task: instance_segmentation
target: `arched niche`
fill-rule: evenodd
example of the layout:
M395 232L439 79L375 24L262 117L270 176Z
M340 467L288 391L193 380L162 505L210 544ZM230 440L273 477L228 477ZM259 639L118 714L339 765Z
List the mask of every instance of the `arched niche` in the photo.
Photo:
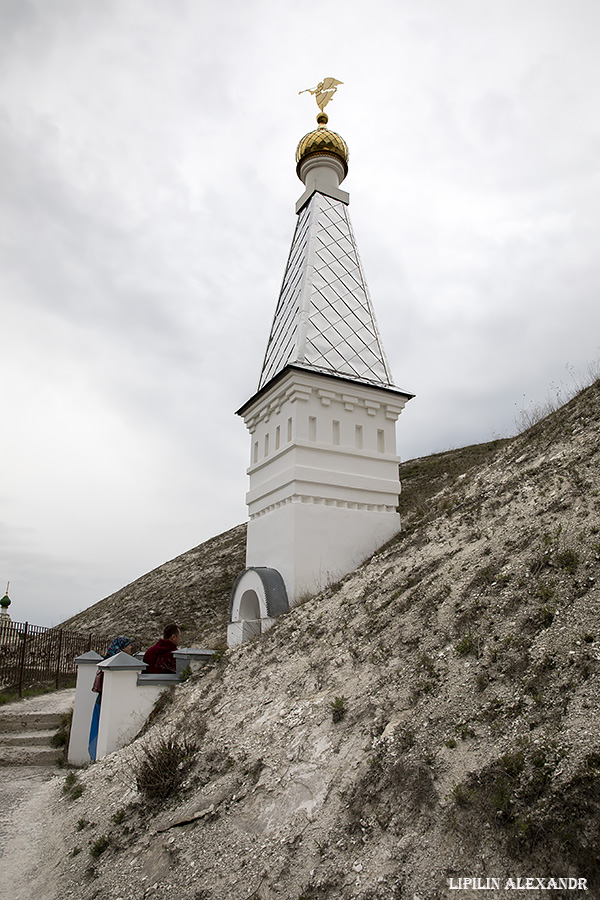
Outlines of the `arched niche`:
M243 571L237 579L232 591L230 603L230 623L228 627L228 645L232 647L266 631L272 625L275 618L289 610L289 604L283 578L277 570L266 567L250 567Z
M244 591L240 599L239 616L240 620L253 620L261 618L260 611L260 604L258 596L255 590L249 589Z

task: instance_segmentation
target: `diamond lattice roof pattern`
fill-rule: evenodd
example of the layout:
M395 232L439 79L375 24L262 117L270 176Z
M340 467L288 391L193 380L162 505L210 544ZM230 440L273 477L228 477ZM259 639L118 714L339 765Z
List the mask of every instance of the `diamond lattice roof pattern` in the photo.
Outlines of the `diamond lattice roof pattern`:
M316 191L300 211L267 348L259 385L260 390L286 366L292 364L363 382L392 386L392 379L377 327L346 204Z

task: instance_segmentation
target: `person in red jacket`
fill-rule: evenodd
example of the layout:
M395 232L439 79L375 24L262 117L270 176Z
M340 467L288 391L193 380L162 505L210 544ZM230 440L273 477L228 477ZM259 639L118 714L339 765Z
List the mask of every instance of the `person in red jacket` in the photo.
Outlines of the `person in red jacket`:
M144 674L172 674L176 672L176 663L172 653L178 648L180 637L180 629L174 622L166 626L163 633L163 638L145 652L143 661L149 665Z

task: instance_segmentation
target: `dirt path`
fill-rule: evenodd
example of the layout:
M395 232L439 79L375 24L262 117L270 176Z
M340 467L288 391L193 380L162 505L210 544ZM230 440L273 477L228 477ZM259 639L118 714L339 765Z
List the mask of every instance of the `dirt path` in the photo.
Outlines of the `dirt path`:
M59 886L52 883L53 857L57 860L60 849L57 837L56 855L47 853L47 836L53 829L46 800L54 779L65 777L57 774L57 770L43 767L6 767L1 772L0 797L0 900L30 900L31 896L42 900L55 900ZM41 844L38 838L44 832L44 859L41 858Z
M64 772L54 767L7 766L0 768L0 900L29 900L32 896L40 900L58 900L60 889L55 873L56 862L64 855L60 834L56 833L50 838L52 852L48 853L48 841L53 832L48 797L57 779L64 780ZM74 690L66 690L5 705L0 711L0 717L41 711L66 712L73 706ZM44 836L43 860L39 837L43 832Z

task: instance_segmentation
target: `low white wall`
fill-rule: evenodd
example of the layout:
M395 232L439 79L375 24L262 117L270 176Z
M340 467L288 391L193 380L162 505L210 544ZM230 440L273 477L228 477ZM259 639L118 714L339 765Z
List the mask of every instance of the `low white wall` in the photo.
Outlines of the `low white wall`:
M146 667L143 663L125 668L106 668L111 659L102 664L105 673L104 679L97 748L97 759L101 759L110 753L127 745L135 736L145 722L162 691L169 686L178 682L176 676L163 676L159 679L148 675L148 683L138 682L138 675ZM113 660L125 654L117 654Z
M260 619L256 620L240 620L229 623L227 631L227 641L230 648L236 646L261 634L262 632Z
M143 673L147 666L143 661L122 652L106 660L92 651L75 659L78 667L73 719L68 752L68 762L74 765L84 765L90 762L88 747L92 712L98 695L91 690L98 667L103 671L104 675L96 758L99 759L128 744L142 727L162 692L179 681L178 675L147 675ZM194 671L207 663L214 656L214 651L195 648L183 648L175 653L178 668L182 671L188 666Z

